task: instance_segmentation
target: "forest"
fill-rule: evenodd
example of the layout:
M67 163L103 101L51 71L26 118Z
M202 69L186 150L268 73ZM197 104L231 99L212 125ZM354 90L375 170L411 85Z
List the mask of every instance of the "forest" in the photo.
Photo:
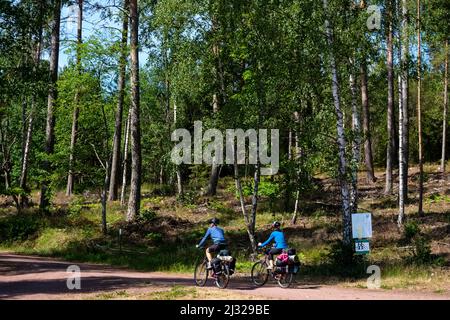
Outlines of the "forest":
M444 0L11 0L0 1L0 250L122 265L138 269L177 272L191 271L196 248L212 217L219 217L238 259L238 270L247 271L249 257L257 251L257 244L269 234L271 221L280 220L290 242L302 254L304 277L356 277L367 272L361 265L378 264L392 280L384 288L424 284L433 272L436 291L450 289L450 191L448 125L448 67L450 28L450 1ZM278 131L277 149L270 143L265 155L279 160L277 174L267 175L267 159L261 156L261 133L256 141L254 158L248 151L239 161L224 151L218 162L216 148L211 162L173 162L174 131L181 130L195 138L194 122L201 121L204 131L225 133L229 129ZM357 212L371 212L373 228L370 256L354 255L351 218ZM198 149L192 142L192 153L194 157ZM403 279L408 272L412 280Z

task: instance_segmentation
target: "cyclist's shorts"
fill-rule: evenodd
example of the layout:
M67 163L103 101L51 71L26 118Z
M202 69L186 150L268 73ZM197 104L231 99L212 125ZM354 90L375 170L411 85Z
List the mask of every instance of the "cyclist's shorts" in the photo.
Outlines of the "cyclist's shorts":
M219 251L227 248L227 245L225 244L214 244L209 247L208 248L208 252L211 253L218 253Z

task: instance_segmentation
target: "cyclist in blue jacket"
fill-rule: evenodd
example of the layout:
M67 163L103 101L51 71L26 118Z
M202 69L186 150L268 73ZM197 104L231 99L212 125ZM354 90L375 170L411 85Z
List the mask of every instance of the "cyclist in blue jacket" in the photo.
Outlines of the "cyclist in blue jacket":
M276 221L272 223L272 227L275 229L264 243L258 243L258 247L263 247L270 243L273 239L275 243L275 244L273 248L269 249L267 253L269 257L269 264L268 269L273 269L273 257L274 255L282 253L283 249L289 248L285 240L284 234L280 229L281 224L277 221Z
M206 249L206 256L208 260L208 269L212 268L211 267L212 254L220 252L222 250L227 248L227 242L224 236L224 230L217 226L219 222L218 218L214 218L209 221L211 224L206 233L199 243L196 247L202 247L209 236L213 241L213 245L212 245Z

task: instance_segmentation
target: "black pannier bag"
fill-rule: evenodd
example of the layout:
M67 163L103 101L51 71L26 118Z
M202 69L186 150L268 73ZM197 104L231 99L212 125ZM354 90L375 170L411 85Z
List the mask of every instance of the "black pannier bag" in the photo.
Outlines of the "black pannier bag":
M224 250L220 250L219 255L220 256L230 256L230 251L226 249L222 249Z
M283 274L286 273L288 264L287 263L282 261L278 259L276 259L275 264L275 273L279 273Z
M274 273L282 274L286 273L288 270L287 268L289 267L286 265L282 266L276 266L274 271L276 272Z
M295 274L299 271L300 263L298 256L295 254L293 255L289 255L288 266L289 273L291 273Z
M290 248L287 250L287 254L290 256L296 255L296 249L292 248Z
M234 274L235 270L236 262L236 258L233 257L230 263L229 264L229 274L230 276Z
M211 265L215 273L218 274L222 271L221 268L221 260L219 258L215 258L211 260Z
M287 263L282 261L278 259L276 259L275 263L277 267L283 267L287 265Z

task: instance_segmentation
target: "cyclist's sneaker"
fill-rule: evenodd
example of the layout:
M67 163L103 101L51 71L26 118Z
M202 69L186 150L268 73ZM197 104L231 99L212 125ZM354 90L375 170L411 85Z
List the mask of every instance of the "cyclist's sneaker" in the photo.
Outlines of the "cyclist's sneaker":
M207 270L209 270L213 268L211 264L211 262L207 262L207 268L206 266Z
M273 270L273 267L271 266L267 266L267 270Z

